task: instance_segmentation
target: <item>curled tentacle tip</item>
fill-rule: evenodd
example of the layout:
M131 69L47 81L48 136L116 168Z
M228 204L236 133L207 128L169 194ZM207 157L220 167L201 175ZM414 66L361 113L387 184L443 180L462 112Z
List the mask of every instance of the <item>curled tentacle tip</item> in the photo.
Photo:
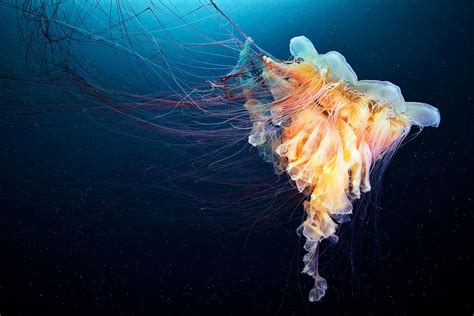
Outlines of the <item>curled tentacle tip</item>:
M311 290L308 297L310 302L316 302L321 300L324 296L326 292L327 288L327 283L325 279L321 277L317 277L315 283L315 285Z

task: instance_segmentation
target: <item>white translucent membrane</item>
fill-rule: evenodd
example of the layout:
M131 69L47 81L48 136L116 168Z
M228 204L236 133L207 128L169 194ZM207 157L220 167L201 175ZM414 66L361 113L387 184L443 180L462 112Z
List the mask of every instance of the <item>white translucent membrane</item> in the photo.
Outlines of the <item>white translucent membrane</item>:
M368 80L357 80L357 76L353 69L347 62L343 55L336 51L332 51L325 54L319 54L310 40L304 36L300 36L290 39L290 52L296 60L310 61L321 70L328 69L331 79L335 81L342 80L353 85L360 91L366 94L372 99L389 103L395 112L404 114L413 125L438 127L440 122L440 114L438 109L428 104L415 102L406 102L398 86L388 81Z
M440 114L438 109L430 105L425 103L413 102L406 102L406 109L405 114L413 124L420 126L425 126L438 127L440 123Z
M310 40L304 36L299 36L297 37L293 37L290 41L290 52L295 59L311 60L315 59L318 55L318 53Z
M353 84L357 82L357 76L355 72L352 68L347 62L343 55L336 51L331 51L327 53L319 56L316 60L316 65L322 68L329 68L330 79L336 80L341 79L349 83Z
M290 52L295 59L300 59L311 62L321 69L325 69L329 70L330 78L337 81L341 79L347 82L354 84L357 80L357 75L348 63L343 55L336 51L331 51L325 54L319 54L310 40L304 36L300 36L290 39Z
M369 80L360 80L355 85L357 89L365 93L373 99L378 100L383 102L387 102L391 104L392 108L398 112L404 112L406 107L404 98L399 87L392 83L387 81Z

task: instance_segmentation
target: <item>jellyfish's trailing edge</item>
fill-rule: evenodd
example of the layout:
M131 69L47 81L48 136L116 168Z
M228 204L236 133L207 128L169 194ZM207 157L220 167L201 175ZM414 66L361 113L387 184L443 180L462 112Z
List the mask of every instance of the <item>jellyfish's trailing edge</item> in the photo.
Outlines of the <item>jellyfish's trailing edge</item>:
M352 202L360 198L361 194L371 190L370 175L376 162L382 160L388 160L409 132L412 125L437 127L441 119L438 109L425 103L405 102L399 87L387 81L358 80L355 72L340 53L333 51L320 55L308 38L300 36L290 40L291 61L278 61L252 50L253 42L247 41L236 67L226 78L236 77L246 101L245 105L254 124L248 140L251 145L258 148L264 159L273 164L278 173L287 173L299 191L307 196L304 206L307 217L297 231L306 237L303 273L313 276L315 283L309 294L310 302L319 301L325 294L328 282L318 273L318 251L320 242L325 238L337 243L336 229L338 225L350 220L349 216L352 212Z

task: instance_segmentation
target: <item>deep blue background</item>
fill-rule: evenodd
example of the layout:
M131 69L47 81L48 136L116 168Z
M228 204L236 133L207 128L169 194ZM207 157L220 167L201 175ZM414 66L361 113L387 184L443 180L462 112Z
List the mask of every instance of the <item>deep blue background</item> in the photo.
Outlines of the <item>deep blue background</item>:
M299 274L302 244L294 232L298 221L288 222L284 216L273 221L265 220L250 229L249 218L235 214L217 214L201 210L205 202L149 186L173 172L176 157L160 145L114 132L99 126L89 113L78 110L54 111L32 115L12 115L21 105L21 110L54 107L73 107L54 88L17 85L14 91L3 80L12 74L2 69L0 147L1 166L0 201L0 314L56 314L60 312L90 314L247 314L325 314L398 315L440 312L440 307L449 307L470 316L473 312L472 270L473 184L473 130L470 123L474 117L472 81L474 49L472 21L474 2L465 1L217 1L223 10L264 49L281 58L288 58L288 39L301 34L311 38L319 51L337 50L344 54L361 79L389 80L400 86L406 99L426 102L438 107L442 117L439 129L426 128L418 137L401 148L387 170L382 189L381 209L356 231L356 253L341 249L333 260L327 255L321 268L331 287L322 303L308 304L306 300L310 280ZM16 36L14 20L5 18L1 23L2 35L1 58L21 69L23 49ZM215 197L229 192L223 187L192 185L184 181L176 183ZM270 167L262 162L255 170L259 178L272 179ZM29 89L43 89L41 98L26 97ZM11 12L0 6L2 16L11 17ZM144 170L153 166L154 171L145 175ZM87 108L88 104L79 104L77 108Z

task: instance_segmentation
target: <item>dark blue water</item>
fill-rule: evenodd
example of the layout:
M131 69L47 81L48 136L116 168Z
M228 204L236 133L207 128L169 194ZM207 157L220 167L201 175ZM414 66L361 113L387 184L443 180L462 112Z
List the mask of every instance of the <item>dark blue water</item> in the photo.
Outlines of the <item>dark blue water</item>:
M341 51L361 79L389 80L400 86L406 99L427 102L439 108L442 120L439 129L426 129L398 151L385 174L379 207L372 207L366 219L355 216L358 221L342 238L343 245L322 255L322 272L329 283L329 290L321 303L309 304L306 297L312 281L301 274L302 240L294 233L304 211L294 203L278 208L278 215L267 217L256 199L249 208L222 205L223 201L245 200L245 189L228 184L234 179L247 184L255 197L255 183L268 183L267 189L279 181L270 166L259 161L257 151L247 150L235 158L237 167L216 178L221 182L195 180L215 175L206 164L189 165L185 157L201 155L206 150L139 127L108 111L91 111L97 104L77 88L65 86L63 81L37 84L44 77L50 78L54 70L30 66L41 64L39 46L29 47L32 40L21 35L29 21L17 17L18 10L2 2L0 8L1 49L0 91L1 97L0 157L2 167L0 189L0 315L25 314L148 314L233 315L248 314L389 315L436 314L445 307L461 311L456 315L473 314L472 270L473 182L473 130L471 124L474 117L472 81L474 49L472 16L474 7L472 1L216 1L220 8L263 49L282 59L289 58L288 43L293 36L304 35L312 40L319 52ZM118 87L133 92L165 91L168 87L146 70L123 76L128 65L118 62L124 57L91 43L76 47L89 57L77 61L88 68L79 70L86 79L112 91ZM187 12L201 3L174 1L176 11ZM222 25L211 19L208 32L221 32ZM228 65L230 60L215 55L214 63ZM195 40L192 34L176 31L182 39ZM179 60L178 53L170 47L169 60ZM131 2L137 13L145 6L141 2ZM252 155L256 158L249 164L238 157ZM142 31L135 23L127 30ZM142 43L138 51L153 49ZM216 73L203 69L202 77ZM106 79L121 77L122 83ZM296 217L288 216L296 208Z

